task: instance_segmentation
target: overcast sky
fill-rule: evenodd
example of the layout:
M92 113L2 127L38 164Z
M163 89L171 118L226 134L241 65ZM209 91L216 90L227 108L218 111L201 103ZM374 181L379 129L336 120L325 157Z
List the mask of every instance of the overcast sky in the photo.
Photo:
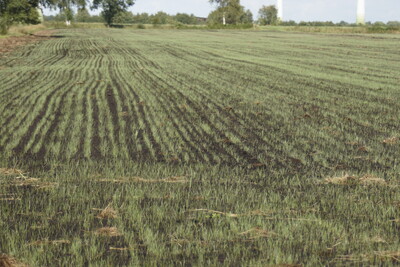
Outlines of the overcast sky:
M355 22L356 16L356 12L357 0L283 0L283 14L284 20L307 21L331 21L338 22L343 20L349 22ZM206 17L216 7L210 4L208 0L136 0L136 4L129 9L134 13L140 13L144 12L151 13L155 13L159 11L163 11L170 14L175 14L179 12L193 14L197 16ZM385 22L395 20L400 21L400 0L366 0L366 21L381 21ZM241 0L241 4L247 9L251 9L256 19L258 11L261 6L275 4L277 0Z

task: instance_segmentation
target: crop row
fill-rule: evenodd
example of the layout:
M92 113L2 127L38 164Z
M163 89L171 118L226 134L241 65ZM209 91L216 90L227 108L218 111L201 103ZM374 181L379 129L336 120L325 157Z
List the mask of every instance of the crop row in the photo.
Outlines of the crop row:
M390 36L379 39L369 36L354 36L291 34L282 33L181 31L171 33L160 31L130 31L80 30L60 32L58 36L39 45L29 47L2 59L0 99L0 149L7 155L19 158L69 160L118 160L154 162L229 164L256 167L286 168L297 171L308 169L331 169L343 165L347 168L380 170L391 168L399 154L397 147L385 145L382 140L396 136L398 130L399 96L398 86L400 74L397 66L400 56L397 48L398 38Z

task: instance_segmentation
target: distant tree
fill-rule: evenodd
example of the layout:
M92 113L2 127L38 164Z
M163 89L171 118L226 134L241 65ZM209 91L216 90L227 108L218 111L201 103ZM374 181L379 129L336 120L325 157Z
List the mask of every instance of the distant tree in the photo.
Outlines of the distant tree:
M277 8L273 5L269 5L271 6L263 6L259 11L259 23L262 25L274 25L278 24L278 12Z
M385 26L386 24L384 22L380 21L376 21L373 25L374 26Z
M74 13L71 7L69 6L65 8L64 7L63 13L65 17L65 21L67 26L69 26L74 17Z
M209 14L208 20L209 24L244 24L249 22L249 20L252 20L252 15L250 11L245 11L243 6L240 4L240 0L224 0L218 1L214 0L210 0L213 4L214 2L218 4L218 8L214 11Z
M189 24L193 25L198 23L197 19L192 13L191 15L184 13L178 13L174 16L174 20L183 24Z
M399 27L400 25L400 21L390 21L386 23L388 24L386 25L393 27Z
M65 25L70 25L70 23L71 21L75 19L75 16L72 15L74 14L71 9L71 13L70 14L69 10L60 10L58 14L51 16L44 16L44 19L47 21L51 21L64 22L67 24ZM66 21L69 21L69 24L68 22ZM67 18L68 16L68 19Z
M342 22L341 20L338 24L337 22L337 26L349 26L349 22L348 24L347 22L342 20Z
M86 8L79 8L75 16L75 21L78 22L90 22L91 20L91 16Z
M151 23L155 25L163 24L167 24L168 23L173 20L172 19L171 16L164 12L160 11L155 14L150 16Z
M296 26L297 24L295 21L291 20L287 21L282 21L281 20L280 25L285 26Z
M119 13L113 18L113 23L118 24L130 24L134 23L135 16L130 12L128 11L124 11Z
M151 19L149 14L147 13L139 13L135 15L134 16L134 23L143 24L149 24L151 23Z
M74 18L73 6L77 6L79 10L86 7L86 0L50 0L57 4L57 5L61 12L60 13L64 16L66 25L69 26Z
M134 0L93 0L92 9L96 9L101 8L102 10L101 15L103 16L104 20L107 25L108 26L112 25L114 17L119 13L127 10L130 6L134 5Z
M104 18L102 16L98 15L92 15L91 17L90 15L90 19L89 22L98 23L105 23Z
M242 19L241 17L241 22L247 24L252 24L254 20L253 21L253 16L252 12L248 9L243 15Z
M309 22L301 21L297 24L300 26L310 26L310 23Z

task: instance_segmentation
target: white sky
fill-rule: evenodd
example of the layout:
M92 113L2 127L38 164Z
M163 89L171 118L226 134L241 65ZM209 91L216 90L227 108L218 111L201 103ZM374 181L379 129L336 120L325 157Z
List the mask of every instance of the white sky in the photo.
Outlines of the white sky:
M342 20L349 22L355 22L357 0L283 0L283 14L284 20L307 21L331 21L338 22ZM170 14L175 14L179 12L193 14L197 16L206 17L215 7L206 0L136 0L136 4L129 9L134 13L139 13L146 12L151 14L159 11L163 11ZM385 22L395 20L400 21L400 0L366 0L366 21L381 21ZM259 8L264 5L276 4L276 0L241 0L241 4L252 11L256 19ZM46 10L44 14L50 14Z

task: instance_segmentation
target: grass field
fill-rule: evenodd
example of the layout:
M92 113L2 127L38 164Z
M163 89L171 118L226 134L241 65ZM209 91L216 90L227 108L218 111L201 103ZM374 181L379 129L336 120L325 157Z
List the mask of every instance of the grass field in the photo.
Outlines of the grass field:
M18 50L0 59L0 251L32 266L153 266L160 264L180 266L217 265L233 266L306 265L394 265L400 262L400 193L400 138L399 128L400 106L400 35L354 35L250 31L210 31L74 29L58 31L51 39Z

